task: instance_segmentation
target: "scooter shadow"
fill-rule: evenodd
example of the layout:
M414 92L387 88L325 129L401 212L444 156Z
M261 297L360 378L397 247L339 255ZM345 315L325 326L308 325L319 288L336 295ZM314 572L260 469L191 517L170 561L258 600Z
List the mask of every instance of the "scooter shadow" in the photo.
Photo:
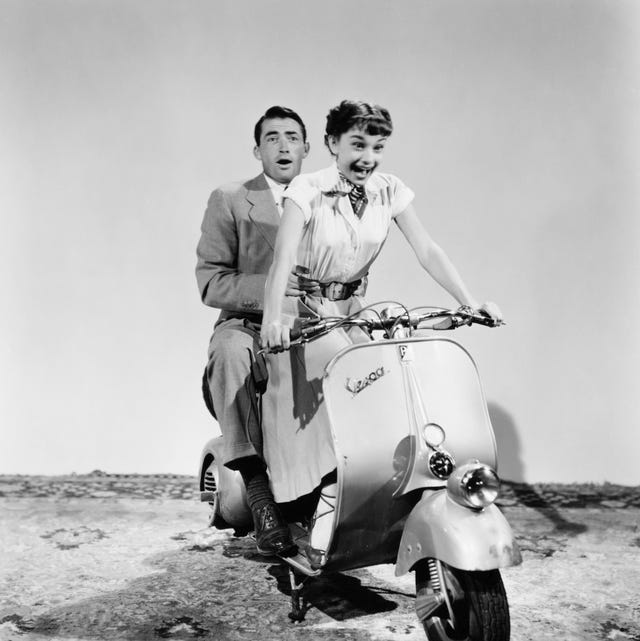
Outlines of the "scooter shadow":
M363 568L350 574L336 573L328 573L306 579L302 592L305 611L312 607L336 620L341 621L358 617L395 610L399 606L396 602L386 598L381 594L389 594L413 599L415 595L371 585L362 585L372 576ZM225 542L222 554L228 558L241 557L245 560L270 565L266 570L276 581L278 591L287 596L291 597L291 588L288 567L281 563L274 563L276 557L260 555L251 536L232 538Z
M499 453L500 471L504 479L502 485L501 496L497 502L499 506L505 498L520 504L537 510L554 525L556 530L572 537L587 531L588 527L583 524L570 521L559 511L557 501L563 497L554 497L552 492L546 495L538 490L535 486L524 482L525 466L521 456L521 448L518 428L511 414L498 403L490 401L488 407ZM570 507L581 507L579 504Z
M328 573L307 579L302 590L303 609L306 611L312 607L337 621L343 621L363 616L392 611L398 608L398 603L382 596L381 592L396 595L413 599L413 595L372 586L363 585L362 578L366 579L370 574L365 570L361 570L363 577L354 576L341 573ZM291 596L291 588L287 566L274 564L266 570L277 581L277 589L286 596Z

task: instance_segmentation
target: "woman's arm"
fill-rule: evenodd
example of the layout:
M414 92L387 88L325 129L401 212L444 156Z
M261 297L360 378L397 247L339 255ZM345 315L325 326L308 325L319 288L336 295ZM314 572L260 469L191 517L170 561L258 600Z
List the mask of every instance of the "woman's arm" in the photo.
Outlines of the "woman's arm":
M302 235L304 224L304 218L303 213L299 206L289 199L285 199L283 214L277 236L274 254L274 259L267 277L265 289L265 301L261 336L262 346L271 348L284 347L289 348L289 328L281 324L282 305L289 278L297 256L297 251Z
M444 251L439 245L435 243L421 223L412 205L409 205L406 209L395 217L395 221L414 251L422 267L461 305L467 305L475 309L482 309L497 320L501 319L501 312L494 303L484 303L481 307L468 290L457 270Z

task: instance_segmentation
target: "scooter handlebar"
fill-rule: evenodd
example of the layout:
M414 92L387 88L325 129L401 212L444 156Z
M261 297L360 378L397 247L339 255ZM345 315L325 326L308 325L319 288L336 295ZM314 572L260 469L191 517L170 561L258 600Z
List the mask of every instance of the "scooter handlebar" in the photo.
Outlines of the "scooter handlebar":
M337 317L304 320L290 330L290 340L293 345L313 340L339 327L346 328L358 326L369 332L377 330L388 331L398 326L407 328L416 329L425 322L441 319L429 327L434 330L450 330L465 325L477 324L489 327L496 327L502 325L503 321L494 319L485 312L465 307L461 307L456 310L437 309L422 313L415 313L415 310L408 310L404 313L384 318L382 316L366 318L358 317L341 318Z
M505 324L501 319L495 319L482 309L477 310L467 306L462 306L455 310L442 310L443 320L432 325L432 329L439 330L455 329L459 326L477 324L489 327L495 327Z

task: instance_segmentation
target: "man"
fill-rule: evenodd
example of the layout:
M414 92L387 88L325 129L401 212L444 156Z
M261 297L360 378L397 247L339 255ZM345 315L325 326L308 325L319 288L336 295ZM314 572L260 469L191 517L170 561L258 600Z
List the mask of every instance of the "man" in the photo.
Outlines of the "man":
M282 211L282 196L289 182L300 173L302 162L309 150L304 123L298 114L285 107L273 106L256 122L254 156L261 162L263 171L259 176L243 183L232 183L215 190L210 197L201 228L202 233L197 249L196 277L202 300L207 305L221 309L210 343L203 387L208 406L218 421L225 440L224 464L239 471L246 487L248 503L253 515L258 551L264 554L295 554L296 547L274 501L262 456L262 433L256 399L255 382L251 375L251 368L260 345L259 340L266 276L273 258L273 249ZM304 285L292 274L287 287L287 295L301 295Z

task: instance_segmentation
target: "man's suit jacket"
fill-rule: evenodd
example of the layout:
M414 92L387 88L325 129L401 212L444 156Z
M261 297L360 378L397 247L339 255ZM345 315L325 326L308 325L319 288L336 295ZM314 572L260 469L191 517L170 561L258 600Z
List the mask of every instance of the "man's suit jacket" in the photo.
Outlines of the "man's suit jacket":
M272 193L262 173L255 178L242 183L231 183L213 191L208 202L201 229L202 233L197 249L196 277L202 300L205 304L222 310L219 321L231 317L259 318L263 310L266 276L273 259L273 250L280 219Z

